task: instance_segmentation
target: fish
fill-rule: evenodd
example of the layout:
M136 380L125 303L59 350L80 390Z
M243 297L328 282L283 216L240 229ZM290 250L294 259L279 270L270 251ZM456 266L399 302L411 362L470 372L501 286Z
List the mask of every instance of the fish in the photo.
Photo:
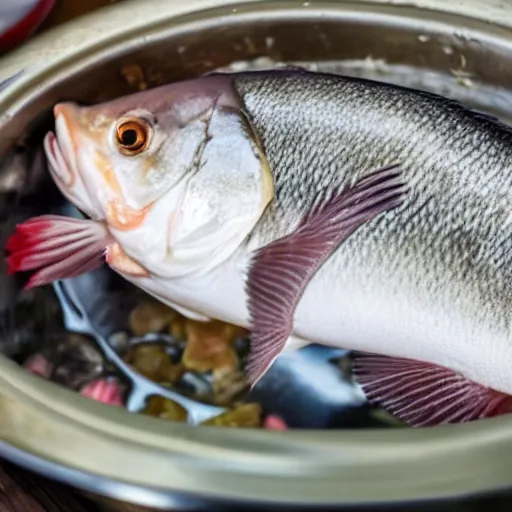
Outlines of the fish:
M512 300L512 129L497 119L442 96L371 80L293 69L215 74L170 84L88 107L65 101L54 107L55 130L44 139L51 175L65 197L85 215L72 234L63 219L35 219L19 226L9 243L11 272L37 270L30 285L39 285L106 263L121 276L186 316L199 321L217 319L251 330L251 349L247 369L251 384L257 383L281 353L314 343L347 349L353 354L354 377L370 402L381 406L412 427L428 427L477 420L510 413L512 402L512 319L510 307Z

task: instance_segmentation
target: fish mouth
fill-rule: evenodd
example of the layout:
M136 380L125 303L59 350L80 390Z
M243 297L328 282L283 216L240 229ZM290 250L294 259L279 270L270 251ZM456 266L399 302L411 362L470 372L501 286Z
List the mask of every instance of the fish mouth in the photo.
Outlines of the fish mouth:
M57 183L67 191L72 188L75 182L75 178L68 160L65 157L58 140L54 132L49 132L44 139L44 147L52 175Z
M55 183L61 192L72 204L85 213L92 219L99 221L105 220L101 208L93 204L93 199L80 172L76 152L77 147L70 132L65 107L56 106L54 110L55 116L55 132L51 131L46 134L44 141L44 148L48 163L50 173Z

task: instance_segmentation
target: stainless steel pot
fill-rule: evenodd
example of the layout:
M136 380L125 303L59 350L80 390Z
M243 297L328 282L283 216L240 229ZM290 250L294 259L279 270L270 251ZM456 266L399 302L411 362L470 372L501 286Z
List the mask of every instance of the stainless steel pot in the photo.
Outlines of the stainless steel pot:
M512 416L463 425L430 429L271 432L193 427L165 422L101 405L27 374L8 358L0 357L0 454L24 466L93 493L155 507L192 507L217 504L224 511L228 504L313 506L408 502L458 497L512 488ZM503 0L332 1L249 1L242 4L234 0L135 0L111 7L47 33L0 61L0 80L19 75L0 90L0 155L4 155L32 127L32 122L58 100L65 98L93 103L134 90L119 73L124 65L140 64L149 85L193 76L233 62L267 55L277 60L314 62L344 71L436 90L512 119L512 102L506 88L510 85L512 64L512 2Z

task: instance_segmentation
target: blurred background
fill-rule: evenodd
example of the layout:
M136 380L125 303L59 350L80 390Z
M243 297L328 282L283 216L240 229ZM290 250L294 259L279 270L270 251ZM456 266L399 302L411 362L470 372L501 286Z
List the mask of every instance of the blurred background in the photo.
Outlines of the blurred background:
M78 16L99 8L106 5L122 2L124 0L57 0L55 6L45 22L43 24L40 30L44 30Z

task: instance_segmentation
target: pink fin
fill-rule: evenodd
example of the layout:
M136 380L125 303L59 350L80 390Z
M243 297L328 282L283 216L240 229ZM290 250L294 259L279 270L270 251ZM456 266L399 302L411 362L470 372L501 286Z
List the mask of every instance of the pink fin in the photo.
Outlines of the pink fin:
M420 361L376 355L358 354L354 361L354 373L369 400L378 404L401 420L414 427L438 426L442 424L457 423L486 418L512 412L512 397L479 384L447 368Z
M293 233L269 244L256 252L249 271L247 282L248 304L251 321L251 352L247 367L248 379L254 384L267 370L283 349L292 329L293 313L308 283L321 266L343 241L347 239L356 229L383 212L401 204L405 193L405 186L399 181L400 173L398 166L394 165L381 169L362 178L356 185L333 196L307 214Z
M102 257L111 237L102 223L90 220L83 220L53 215L47 215L31 219L17 226L16 230L7 241L6 250L12 254L6 259L10 273L40 269L31 278L25 288L26 289L47 284L58 279L73 277L100 267L103 262Z

